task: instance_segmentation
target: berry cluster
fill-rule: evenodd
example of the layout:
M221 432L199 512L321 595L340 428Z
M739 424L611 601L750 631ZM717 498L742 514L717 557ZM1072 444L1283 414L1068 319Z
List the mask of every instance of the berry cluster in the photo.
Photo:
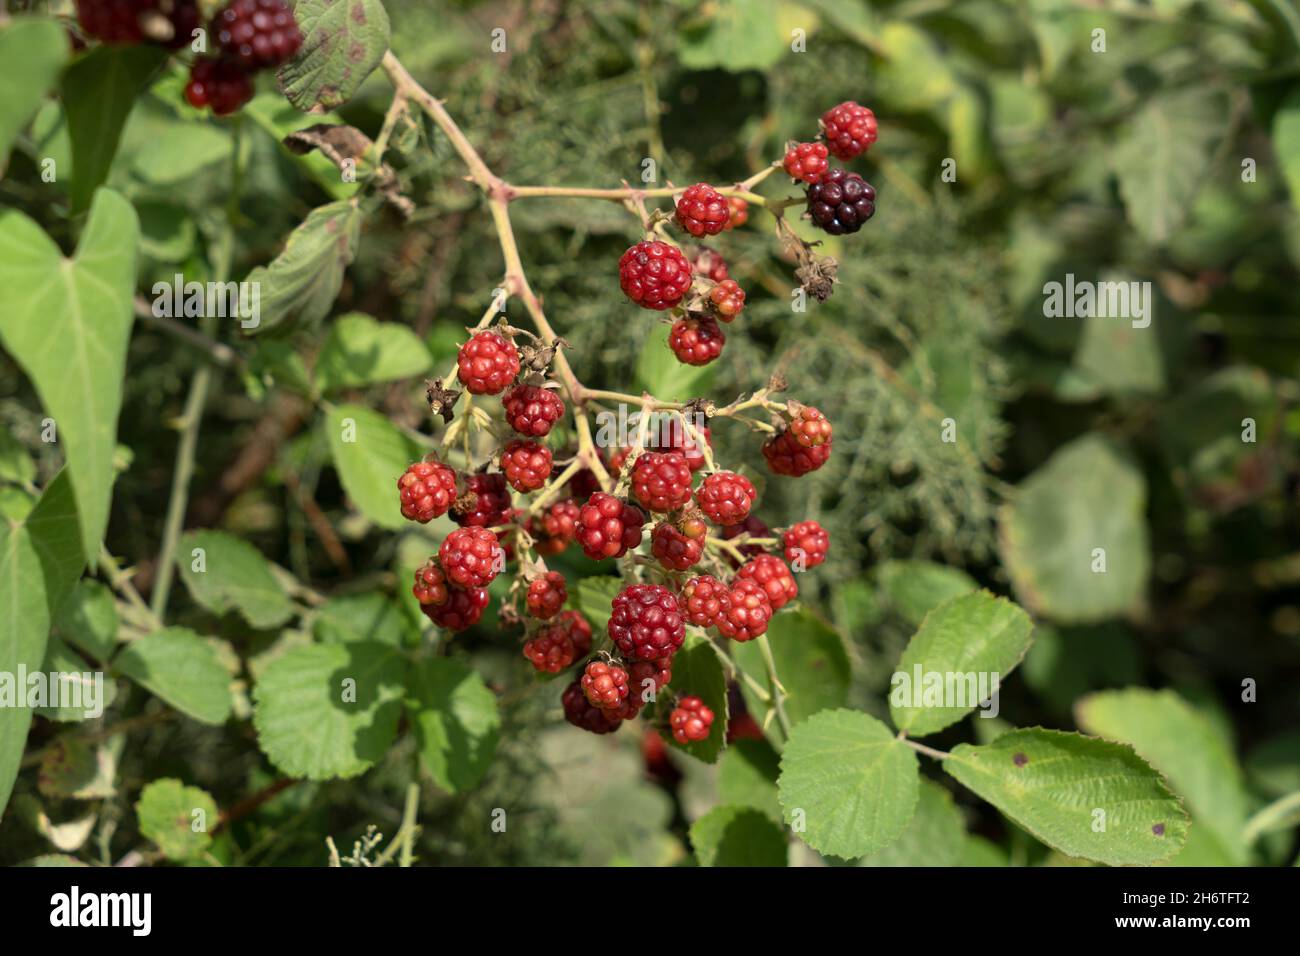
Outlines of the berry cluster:
M303 36L292 12L283 0L233 0L216 14L208 29L217 51L213 56L201 58L194 63L185 92L186 100L196 108L210 107L216 115L225 115L235 111L253 97L253 74L260 70L276 68L291 59L302 46Z

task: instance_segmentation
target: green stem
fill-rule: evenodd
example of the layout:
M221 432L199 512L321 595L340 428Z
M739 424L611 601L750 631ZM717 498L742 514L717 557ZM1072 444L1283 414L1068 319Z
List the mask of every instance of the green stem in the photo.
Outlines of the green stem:
M1293 826L1300 822L1300 791L1296 791L1266 806L1254 814L1247 822L1243 830L1243 840L1248 845L1254 844L1260 836L1277 829Z
M791 733L791 725L785 711L784 704L786 693L778 678L774 657L771 650L767 634L765 633L758 637L759 645L771 690L771 705L775 712L778 724L782 732L783 738L788 740Z

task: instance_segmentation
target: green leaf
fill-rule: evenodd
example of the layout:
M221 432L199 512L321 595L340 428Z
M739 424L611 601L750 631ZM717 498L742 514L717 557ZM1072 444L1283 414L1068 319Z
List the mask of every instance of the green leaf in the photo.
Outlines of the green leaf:
M390 530L400 530L408 525L400 513L397 481L409 465L423 457L424 451L381 414L359 405L342 405L330 409L324 423L333 460L341 482L354 506L378 526Z
M1077 724L1086 732L1132 745L1136 752L1166 778L1172 788L1184 801L1196 825L1213 833L1222 850L1239 865L1247 861L1242 832L1250 810L1250 801L1245 788L1243 773L1236 759L1204 715L1173 691L1134 688L1091 694L1076 703Z
M260 266L250 272L246 281L259 284L261 289L261 321L249 334L256 334L286 323L312 324L319 321L328 313L340 290L346 268L353 260L359 239L362 216L358 205L349 199L318 207L290 234L284 249L268 267Z
M842 706L846 703L850 672L849 660L841 635L808 608L783 610L771 620L767 635L780 681L786 692L785 709L790 722L797 723L819 711ZM762 658L761 649L756 641L733 644L733 655L738 665L769 693L772 689ZM745 687L746 700L754 714L763 714L767 706Z
M372 641L293 647L268 665L254 688L254 723L261 748L276 767L288 775L318 780L357 776L382 758L395 737L403 693L404 663L393 647Z
M716 68L737 72L748 70L766 70L778 62L786 52L787 39L780 31L778 25L779 6L775 0L720 0L704 8L708 15L701 21L687 26L682 32L678 52L681 64L688 69L701 70Z
M733 806L749 806L762 811L773 819L781 820L782 814L776 785L780 770L779 755L766 740L737 739L723 751L718 768L718 797L720 803Z
M183 534L177 556L177 563L183 579L195 601L216 615L236 610L255 628L271 628L283 623L293 615L293 604L271 569L270 563L249 543L225 532L213 531L195 531Z
M928 614L902 654L891 684L890 715L896 727L914 737L934 733L961 719L990 694L997 692L997 683L989 676L982 682L978 678L983 675L996 675L998 683L1020 663L1032 642L1033 624L1028 615L1014 603L983 590L951 599ZM935 674L943 681L938 705L927 705L928 680ZM946 698L950 683L955 697ZM919 686L916 679L918 668L922 679Z
M621 578L607 575L595 575L582 578L578 583L576 604L578 609L593 627L593 632L598 642L607 631L607 623L611 614L613 598L618 594L624 584Z
M63 75L62 96L72 148L73 168L71 194L74 211L85 210L96 190L106 181L126 120L139 96L168 55L166 50L150 45L119 46L102 44L76 60Z
M84 579L78 582L67 602L63 605L54 621L58 634L65 641L102 663L109 660L117 646L118 617L112 592L105 584L89 579Z
M1009 865L1008 857L1004 850L996 844L985 838L968 834L962 848L959 860L955 865L963 867L1005 867Z
M1081 339L1073 357L1067 384L1084 400L1092 400L1102 394L1121 396L1159 393L1166 385L1157 323L1160 319L1153 294L1145 296L1148 326L1135 328L1136 313L1130 296L1129 317L1119 317L1092 315L1083 320ZM1132 290L1129 278L1110 274L1099 281L1120 284Z
M945 788L928 779L921 779L916 813L898 839L880 851L859 861L859 866L880 867L948 867L958 865L966 848L967 837L962 816L951 795Z
M959 744L942 764L946 772L1044 843L1066 854L1113 865L1149 865L1174 856L1185 842L1190 822L1181 804L1159 775L1127 745L1058 731L1035 728L1010 731L984 747Z
M78 722L99 717L116 700L116 685L114 681L101 679L99 688L95 686L96 670L54 633L48 637L42 669L46 674L58 674L57 683L52 682L46 707L36 707L35 714L55 721Z
M882 59L876 78L878 95L899 109L919 112L937 108L946 102L958 88L947 58L942 54L929 34L918 26L897 19L885 24L876 37Z
M496 751L500 726L496 697L472 668L456 659L428 658L419 662L409 671L407 703L423 763L440 787L450 792L462 792L475 786L486 771Z
M378 66L389 46L390 30L388 17L381 0L296 0L292 10L305 38L297 55L279 70L277 77L286 96L299 110L319 113L343 104L351 98L369 74Z
M12 435L6 431L0 433L0 480L22 484L33 481L36 474L34 462L28 452Z
M191 860L202 855L212 843L208 830L216 824L218 817L217 807L211 796L200 788L187 786L172 777L150 782L143 790L135 808L142 834L154 842L168 859L175 861Z
M69 260L35 222L16 210L0 214L0 343L22 367L38 392L43 406L56 423L80 515L83 553L96 555L107 523L114 475L113 462L127 346L131 326L138 226L130 203L111 190L98 191L74 257ZM51 342L65 343L67 347L51 348Z
M1290 193L1293 206L1300 210L1300 84L1293 86L1273 118L1273 139L1274 153L1281 164L1283 175Z
M69 42L64 28L54 20L16 17L0 33L0 60L6 67L6 81L0 85L0 170L4 166L16 137L35 113L56 80L69 55Z
M1222 96L1208 90L1199 88L1145 99L1142 106L1120 127L1110 157L1130 222L1141 236L1151 243L1164 243L1184 220L1199 189L1215 143L1225 129L1229 112Z
M783 752L778 787L785 820L806 843L822 854L852 859L876 853L899 837L909 822L917 805L919 773L915 752L896 738L884 724L864 713L841 709L819 713L795 726Z
M1145 517L1146 489L1144 477L1128 455L1100 435L1087 434L1058 449L1047 462L1021 483L1014 499L999 514L1000 551L1020 601L1033 612L1064 623L1087 623L1122 614L1138 601L1146 586L1151 558Z
M953 597L975 591L979 586L969 575L959 569L927 561L911 560L888 560L879 565L875 572L878 580L894 608L908 623L918 626L929 611Z
M319 608L313 623L313 633L324 643L340 643L356 641L373 641L400 647L415 632L408 619L397 605L383 594L375 592L331 598Z
M691 827L689 833L691 843L700 865L707 867L782 867L788 864L788 848L784 831L759 811L745 806L718 806L696 821Z
M78 521L71 487L66 471L60 472L22 522L0 517L0 667L13 672L24 666L30 673L39 669L44 657L52 619L85 565L80 552ZM23 697L0 707L0 814L6 805L21 761L32 714Z
M672 658L672 689L678 696L689 695L698 697L715 713L708 738L683 745L677 742L666 727L661 728L661 734L670 745L708 763L715 763L724 746L728 717L727 680L717 649L708 639L691 634ZM642 693L642 688L630 688L631 693Z
M361 183L344 183L337 167L325 156L316 149L304 154L293 153L285 147L284 140L290 134L318 124L340 122L336 114L304 114L298 111L278 92L264 92L254 97L241 111L246 118L274 140L282 154L303 170L332 199L340 200L353 196L361 187Z
M37 785L41 794L51 797L87 800L109 798L116 792L114 781L124 738L119 737L97 746L73 734L64 734L53 741L43 753L39 767Z
M423 374L431 367L431 357L421 340L408 327L395 323L382 323L362 313L350 313L335 320L316 360L315 373L316 387L323 393L413 377Z
M665 401L685 401L707 394L714 378L714 368L712 364L705 366L692 366L679 361L668 345L669 330L667 326L660 326L645 337L637 364L636 375L640 387Z
M202 723L219 726L229 717L231 709L230 674L220 662L214 649L194 632L184 628L171 627L131 641L113 661L113 669L138 683L181 712Z

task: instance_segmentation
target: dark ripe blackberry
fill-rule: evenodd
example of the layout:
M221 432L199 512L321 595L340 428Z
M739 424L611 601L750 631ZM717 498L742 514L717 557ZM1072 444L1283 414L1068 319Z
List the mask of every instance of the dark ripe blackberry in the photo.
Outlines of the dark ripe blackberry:
M806 192L808 213L815 224L832 236L857 232L865 222L871 218L875 210L875 189L858 174L841 169L832 169L823 176L821 182L809 186Z
M248 69L258 69L278 66L291 58L302 44L303 36L292 12L282 0L234 0L216 14L212 27L218 46Z

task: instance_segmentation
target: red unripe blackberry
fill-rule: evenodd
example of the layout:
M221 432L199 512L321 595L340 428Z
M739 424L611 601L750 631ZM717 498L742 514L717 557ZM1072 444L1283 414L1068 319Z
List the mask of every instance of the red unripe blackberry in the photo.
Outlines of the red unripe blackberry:
M593 634L591 626L579 612L574 610L565 610L560 615L555 626L565 627L569 637L573 641L577 657L587 656L591 649Z
M639 696L629 693L619 704L612 708L605 709L605 713L611 718L616 718L622 721L632 720L638 715L643 705Z
M425 523L446 513L456 498L456 472L444 464L436 462L418 462L410 465L397 482L399 490L401 514L409 520Z
M745 293L735 280L729 279L715 285L709 292L708 298L712 307L722 322L730 322L743 310L745 301Z
M446 578L435 558L431 557L415 572L412 593L420 605L443 605L448 600L450 587Z
M731 471L719 471L706 476L695 494L696 503L709 519L719 525L733 525L745 521L757 498L757 492L752 482L744 476Z
M707 530L705 522L698 518L682 520L680 528L666 521L660 522L655 528L651 537L651 548L653 556L668 570L685 571L694 566L703 555Z
M690 432L684 428L680 419L672 418L665 429L651 436L650 446L653 450L666 451L676 451L684 455L692 473L699 471L705 464L704 452ZM705 443L712 448L711 433L709 426L693 422L694 431L703 437Z
M847 101L827 111L822 115L820 123L830 152L839 160L848 161L866 151L877 139L877 121L871 110L852 101Z
M703 247L698 247L693 251L691 264L694 273L705 277L716 283L721 282L729 278L729 272L727 264L724 258L714 250Z
M676 706L669 715L669 723L674 739L681 744L707 739L714 719L714 714L699 697L687 696L679 699Z
M573 642L566 629L560 625L552 625L540 631L524 645L523 654L538 672L557 673L571 665L578 656Z
M502 402L507 421L513 430L526 437L541 438L548 434L555 423L562 418L565 410L565 403L556 390L527 384L513 386L503 397Z
M504 563L504 552L495 534L486 528L478 527L465 527L454 530L447 535L439 549L439 560L444 572L451 581L462 587L486 587L496 577Z
M675 215L678 223L688 232L697 238L706 235L715 235L721 232L727 224L730 214L730 209L726 198L712 187L704 183L699 183L684 190L677 202Z
M825 144L818 142L792 144L785 154L784 161L784 170L794 179L812 185L819 183L828 170L828 150Z
M193 63L184 94L190 105L199 108L209 107L217 115L229 115L253 98L254 90L251 78L237 63L223 59L201 58Z
M629 550L638 546L642 540L645 517L641 511L621 499L602 492L596 492L580 510L577 527L577 540L586 555L596 560L621 557Z
M727 199L729 215L724 230L728 231L746 224L749 218L748 201L738 196L731 196Z
M766 593L760 584L750 579L740 579L734 582L729 594L729 604L717 622L718 631L728 638L741 642L749 641L766 632L773 610Z
M534 546L538 553L544 555L551 555L563 552L574 539L576 532L576 524L580 509L578 504L571 499L566 499L549 506L540 516L528 519L527 530L534 540Z
M620 284L623 292L635 303L645 308L657 310L669 309L678 304L689 289L692 281L691 268L684 255L675 247L660 241L643 241L627 249L619 261Z
M290 59L301 47L303 36L292 13L282 0L234 0L216 14L211 28L217 45L231 58L250 70L276 67Z
M875 189L857 174L840 169L832 169L825 174L819 183L808 187L806 191L807 211L813 222L827 233L833 235L855 233L873 216L875 209Z
M816 470L823 466L830 457L833 443L829 441L821 445L809 448L799 444L788 430L767 440L761 448L770 470L779 475L798 477Z
M798 587L794 577L788 566L779 558L773 555L763 554L755 557L744 564L737 572L737 580L752 580L762 587L770 602L774 611L781 609L798 595Z
M607 710L616 709L629 695L628 674L623 668L600 661L592 661L587 666L580 680L584 694L592 705Z
M552 453L549 448L530 440L516 439L508 442L501 453L500 465L508 483L516 490L522 493L528 493L543 487L550 476L552 468Z
M454 503L450 513L455 522L464 526L492 527L509 523L513 515L512 504L504 473L495 472L474 474L468 479L466 496Z
M649 661L672 655L682 644L685 634L685 625L672 592L660 585L638 584L625 587L612 601L612 612L608 624L608 632L624 658L630 661Z
M453 587L449 589L447 601L442 605L422 604L421 611L436 625L452 631L461 631L478 623L490 599L487 589L477 587L467 588Z
M651 661L640 661L629 664L628 671L630 698L636 698L642 705L654 697L648 693L652 690L656 693L669 683L672 677L671 667L672 657L666 657Z
M632 468L631 485L635 497L644 507L653 512L667 513L681 507L691 500L692 473L684 455L676 452L645 452L637 458Z
M621 726L622 720L591 704L587 699L579 680L575 680L564 689L561 699L566 721L579 728L597 734L606 734L616 730Z
M669 346L680 362L694 366L704 366L718 358L722 352L726 339L722 329L712 317L706 316L699 318L690 317L676 320L670 329Z
M707 575L702 575L690 579L682 588L678 596L678 606L686 621L698 627L716 626L730 605L730 592L728 587L717 578Z
M807 520L791 526L782 537L785 558L793 566L799 567L804 570L820 565L826 560L830 543L829 534L816 520Z
M549 571L529 583L526 595L526 604L529 614L539 619L545 620L555 617L561 610L567 599L567 585L563 575L555 571Z
M792 415L787 429L794 440L800 445L806 448L817 447L832 442L833 428L828 419L815 407L804 405L798 405L791 408Z
M739 524L724 526L720 528L720 535L723 540L732 540L745 533L752 538L766 538L771 536L771 529L759 518L752 514ZM739 546L740 554L750 557L764 553L764 548L758 545L747 544ZM728 561L734 567L740 565L734 558L728 557Z
M155 10L157 0L76 0L77 19L82 29L88 36L109 44L137 44L145 41L144 22L146 16Z
M477 333L461 346L458 353L458 379L471 394L497 394L503 391L519 373L521 368L518 353L510 339L495 331L485 330Z

